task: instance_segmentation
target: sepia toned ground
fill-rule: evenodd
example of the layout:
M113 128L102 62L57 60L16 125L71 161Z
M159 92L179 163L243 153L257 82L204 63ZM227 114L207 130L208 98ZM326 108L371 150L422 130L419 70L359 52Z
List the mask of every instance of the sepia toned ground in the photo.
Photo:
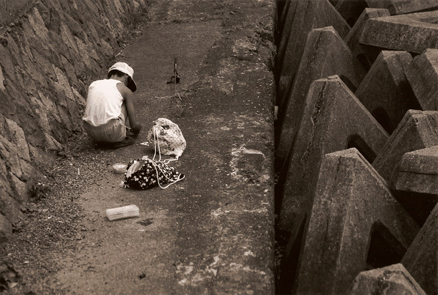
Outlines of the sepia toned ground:
M270 64L274 48L272 42L273 1L168 1L153 1L144 24L132 34L138 35L115 59L133 65L138 89L135 94L139 120L143 128L135 145L114 150L97 150L83 133L71 139L47 178L34 186L34 195L25 212L25 217L16 228L8 249L8 258L12 267L7 294L273 294L274 290L273 119L273 79ZM180 160L170 163L187 178L163 191L158 187L144 191L135 191L119 187L124 175L114 173L111 165L153 154L153 147L139 144L147 141L147 133L153 121L161 117L169 118L180 126L187 142L187 148ZM110 222L105 215L105 209L136 204L140 210L140 217ZM173 74L174 58L178 58L178 71L181 77L181 84L165 84Z

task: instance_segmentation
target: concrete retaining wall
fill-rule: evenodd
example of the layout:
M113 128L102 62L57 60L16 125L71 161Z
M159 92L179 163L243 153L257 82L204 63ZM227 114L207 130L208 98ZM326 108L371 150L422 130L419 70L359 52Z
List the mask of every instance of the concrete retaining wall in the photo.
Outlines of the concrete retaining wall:
M23 205L31 195L32 191L45 189L38 186L38 179L49 173L53 155L62 151L66 139L82 129L80 117L85 103L86 85L97 76L102 75L116 54L133 34L131 28L147 5L147 0L100 0L96 1L86 0L62 1L64 0L14 1L0 0L0 202L0 230L1 242L5 242L12 231L12 226L20 217Z

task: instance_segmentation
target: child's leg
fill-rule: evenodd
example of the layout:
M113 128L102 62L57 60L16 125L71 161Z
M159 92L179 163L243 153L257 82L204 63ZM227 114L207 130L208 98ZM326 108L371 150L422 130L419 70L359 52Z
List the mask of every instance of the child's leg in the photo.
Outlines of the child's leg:
M92 137L95 142L118 142L123 140L126 136L126 129L122 116L119 118L110 120L109 122L103 125L97 127L89 125L87 122L84 122L84 128L90 137Z

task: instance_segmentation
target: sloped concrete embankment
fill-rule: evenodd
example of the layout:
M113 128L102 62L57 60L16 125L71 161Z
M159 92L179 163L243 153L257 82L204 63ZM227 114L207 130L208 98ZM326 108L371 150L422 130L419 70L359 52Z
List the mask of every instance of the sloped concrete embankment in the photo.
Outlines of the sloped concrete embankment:
M437 228L438 134L438 44L438 7L435 1L370 1L332 1L285 1L279 13L276 68L278 119L276 123L276 170L278 181L276 186L277 238L284 248L279 275L279 294L355 294L367 290L372 293L398 294L401 289L418 294L437 294Z
M24 205L33 192L44 191L44 187L37 181L50 174L50 167L56 153L62 152L62 146L71 135L81 131L80 115L85 103L86 85L103 71L128 39L135 34L130 30L146 8L147 1L139 0L119 1L0 1L0 133L0 236L3 244L11 234L14 223L21 218Z

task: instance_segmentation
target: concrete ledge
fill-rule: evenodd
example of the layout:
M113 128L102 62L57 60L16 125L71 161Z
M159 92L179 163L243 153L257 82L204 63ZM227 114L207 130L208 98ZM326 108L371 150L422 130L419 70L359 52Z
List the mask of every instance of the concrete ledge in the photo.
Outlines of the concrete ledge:
M274 78L269 66L270 51L269 38L273 31L272 23L274 2L269 0L257 3L241 0L235 10L236 16L222 22L221 34L207 52L198 70L199 81L189 87L189 96L183 101L184 114L176 119L182 128L189 146L181 159L181 167L188 172L184 195L189 197L182 200L178 212L185 217L179 219L179 233L176 244L180 252L177 267L178 292L182 294L201 294L208 291L219 294L274 294L274 176L273 172L274 148L273 126ZM231 32L223 33L229 29L234 28Z
M360 39L360 43L387 49L400 50L416 53L421 53L428 48L438 48L438 25L435 23L438 18L438 11L429 11L431 12L414 13L406 15L402 15L382 17L372 18L368 19L366 23Z
M437 1L431 0L366 0L369 7L376 8L385 8L389 10L392 15L411 13L426 10L430 10L438 7Z
M438 146L434 146L432 147L418 150L404 154L401 159L396 184L396 190L409 191L438 195Z

